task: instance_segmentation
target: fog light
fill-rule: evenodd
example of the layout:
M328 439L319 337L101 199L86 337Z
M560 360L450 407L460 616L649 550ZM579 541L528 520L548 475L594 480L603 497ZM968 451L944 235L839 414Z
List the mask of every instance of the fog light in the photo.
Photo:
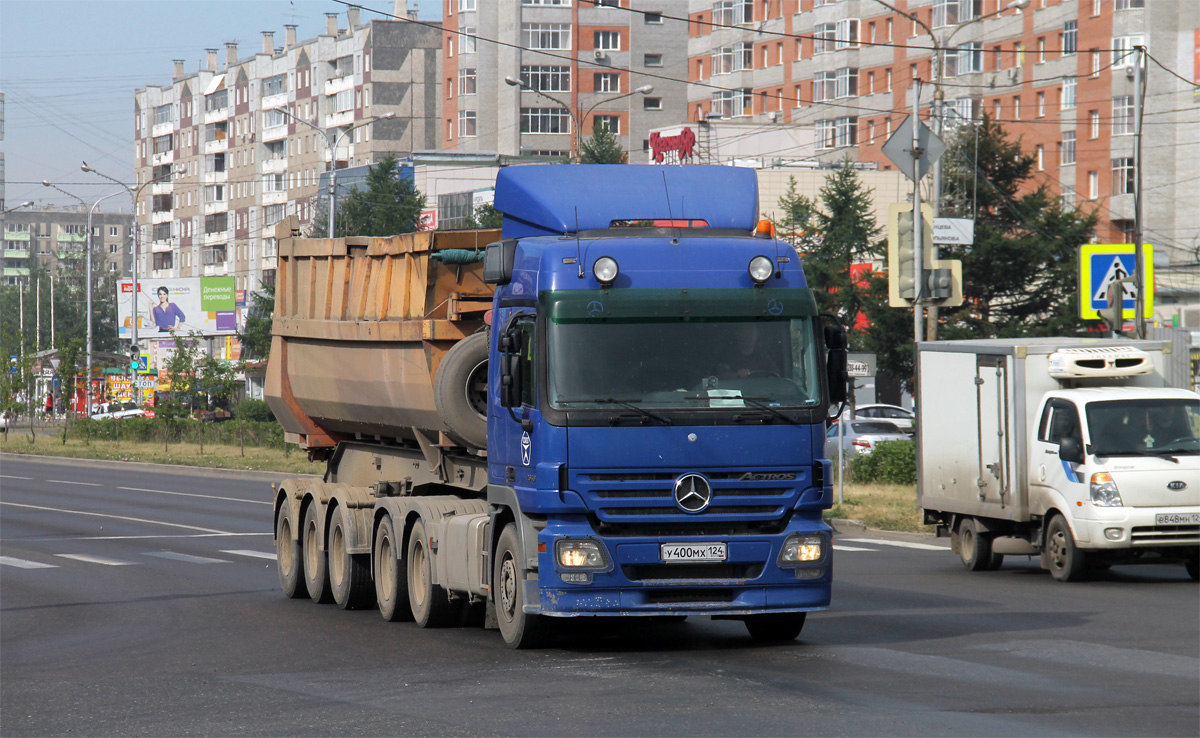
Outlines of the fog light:
M1090 494L1092 503L1098 506L1120 507L1124 505L1112 475L1104 471L1092 474L1090 482Z
M559 566L563 568L599 571L608 569L608 560L604 549L599 542L591 539L563 539L556 542L556 556Z
M609 285L615 280L619 273L619 267L617 262L614 258L607 256L602 256L595 261L593 265L593 274L596 280L602 284Z
M591 573L581 572L565 572L561 574L561 578L565 583L582 584L587 584L591 583L592 577Z
M1118 541L1123 538L1124 532L1122 528L1107 528L1104 532L1105 537L1109 540Z
M802 564L820 561L823 557L825 540L823 536L817 535L807 535L793 534L786 539L781 549L779 557L779 567L794 567Z
M770 258L764 255L760 255L752 258L748 266L748 270L751 277L756 283L761 284L765 282L771 275L774 271L774 264Z
M821 578L825 573L825 567L811 567L807 568L798 568L795 573L798 580L811 580Z

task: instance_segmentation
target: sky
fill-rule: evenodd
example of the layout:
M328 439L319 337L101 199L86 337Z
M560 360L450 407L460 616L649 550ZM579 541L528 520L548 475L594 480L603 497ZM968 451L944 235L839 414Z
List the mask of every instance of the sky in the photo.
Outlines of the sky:
M3 150L6 162L6 208L31 200L39 205L70 206L79 202L41 184L46 179L88 203L115 190L113 184L79 169L82 162L124 183L133 181L133 93L150 84L170 85L174 59L184 59L187 74L203 66L206 48L217 48L223 65L226 42L237 41L241 59L261 49L262 31L273 31L276 45L282 45L285 24L296 23L301 41L323 33L326 13L338 12L344 28L347 7L331 0L0 0L0 91L5 93ZM363 8L362 21L387 17L369 10L392 13L393 0L355 0ZM422 20L441 20L441 0L408 0ZM101 209L129 209L127 198L108 199Z

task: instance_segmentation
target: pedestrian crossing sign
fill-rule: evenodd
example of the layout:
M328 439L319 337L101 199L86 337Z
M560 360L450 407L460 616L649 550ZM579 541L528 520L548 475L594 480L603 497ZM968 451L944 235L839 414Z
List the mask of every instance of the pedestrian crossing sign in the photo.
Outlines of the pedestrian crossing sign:
M1081 247L1079 261L1080 317L1084 319L1099 320L1099 310L1107 307L1107 291L1110 284L1132 275L1135 270L1135 246L1131 244L1086 244ZM1153 318L1154 279L1153 266L1153 246L1143 243L1144 272L1139 280L1144 287L1145 297L1143 312L1145 318ZM1132 284L1126 283L1123 291L1124 317L1131 320L1135 318L1135 303L1136 295Z

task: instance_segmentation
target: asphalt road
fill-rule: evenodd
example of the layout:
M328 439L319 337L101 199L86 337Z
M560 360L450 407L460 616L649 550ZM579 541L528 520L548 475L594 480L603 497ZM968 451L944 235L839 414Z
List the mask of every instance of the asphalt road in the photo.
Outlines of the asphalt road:
M1077 585L1056 583L1032 561L1010 559L1000 572L967 573L942 542L843 533L836 539L834 603L832 610L811 616L800 639L780 647L750 642L741 623L692 618L681 624L581 619L563 623L555 646L542 651L511 652L495 632L472 629L422 630L410 623L385 623L375 611L350 612L283 598L277 584L270 531L269 475L0 456L0 735L568 735L1200 736L1200 591L1180 566L1118 567Z

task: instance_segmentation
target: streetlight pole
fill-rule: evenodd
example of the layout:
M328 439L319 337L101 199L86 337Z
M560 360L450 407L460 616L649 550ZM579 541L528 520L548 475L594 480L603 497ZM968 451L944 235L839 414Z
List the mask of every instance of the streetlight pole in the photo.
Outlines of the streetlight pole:
M524 81L509 76L505 78L506 84L536 93L556 103L567 112L573 123L573 128L571 138L571 156L572 162L579 162L579 146L578 141L583 122L598 106L637 94L645 95L651 93L654 89L652 85L644 85L633 90L600 100L587 109L581 116L569 105L557 98L532 86Z
M324 129L291 113L285 108L277 108L280 113L321 133L325 140L329 151L329 181L328 234L329 239L335 237L336 183L336 153L343 137L352 131L379 120L395 118L395 113L390 111L380 116L371 116L354 125L342 130L336 127ZM336 138L332 134L338 131Z
M138 310L139 284L140 235L140 226L138 222L137 205L141 192L145 187L175 175L174 169L170 169L160 176L148 180L135 188L90 167L86 162L82 162L81 167L82 171L95 174L116 184L126 189L131 194L134 235L133 246L132 281L131 352L138 348Z
M1 214L7 214L15 211L22 208L31 207L35 204L34 201L27 201L16 206L5 210Z

